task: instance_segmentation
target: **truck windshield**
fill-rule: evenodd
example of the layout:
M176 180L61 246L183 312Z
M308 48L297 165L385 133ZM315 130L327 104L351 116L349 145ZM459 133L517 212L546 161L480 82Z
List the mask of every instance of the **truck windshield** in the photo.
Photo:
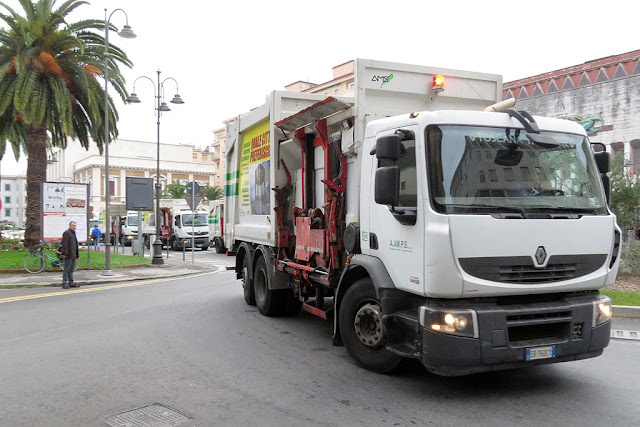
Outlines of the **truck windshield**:
M194 214L183 214L182 217L183 226L208 226L208 216L205 214L196 214L194 222Z
M523 129L448 125L439 126L427 126L427 160L432 204L437 211L443 213L485 213L489 211L506 212L536 212L561 211L579 213L606 213L606 205L599 174L593 157L588 139L582 135L551 132L545 132L555 143L533 143Z
M137 226L138 224L138 219L137 215L135 216L131 216L127 217L127 221L129 226Z

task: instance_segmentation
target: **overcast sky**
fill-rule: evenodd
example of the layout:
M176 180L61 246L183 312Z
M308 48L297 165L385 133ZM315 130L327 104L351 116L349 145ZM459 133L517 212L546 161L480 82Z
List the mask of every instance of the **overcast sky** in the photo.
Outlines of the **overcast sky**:
M638 5L632 1L531 1L373 1L325 0L320 2L286 1L123 0L94 0L69 15L72 22L88 17L104 19L104 7L111 12L120 7L125 9L130 25L138 37L124 40L111 31L109 40L125 50L135 65L124 72L130 92L136 76L146 75L156 80L156 70L162 70L162 78L173 77L178 81L180 94L186 103L182 105L169 104L172 110L161 117L161 139L162 143L189 144L204 147L213 140L212 130L223 127L222 121L262 104L267 94L297 80L321 83L332 78L332 67L357 57L500 74L505 82L640 48L638 33ZM154 89L149 81L140 79L135 90L143 103L125 106L118 100L120 138L156 142L156 120L154 116ZM26 173L26 162L16 163L9 150L2 162L2 174ZM120 29L125 23L125 15L117 11L110 21ZM164 86L168 102L176 92L175 83L168 81ZM14 0L3 0L19 12L19 3Z

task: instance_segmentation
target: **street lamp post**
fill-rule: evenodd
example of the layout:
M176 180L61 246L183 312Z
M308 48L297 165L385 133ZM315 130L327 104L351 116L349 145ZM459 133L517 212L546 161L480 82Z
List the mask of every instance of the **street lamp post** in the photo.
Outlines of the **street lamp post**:
M110 236L110 220L109 211L110 193L109 170L109 115L108 78L109 40L108 42L110 20L115 12L120 11L125 13L126 23L118 35L124 38L135 38L136 36L128 24L128 17L123 9L115 9L107 18L107 9L105 8L105 16L104 29L105 33L104 64L104 83L105 87L104 91L105 95L104 129L105 135L104 139L105 151L105 236L107 232ZM105 268L101 275L106 276L111 276L115 274L111 270L110 248L112 242L108 237L105 241Z
M164 97L164 83L171 79L176 85L176 94L170 102L176 104L183 104L184 102L179 94L178 81L172 77L168 77L161 81L161 71L157 70L157 86L151 77L141 76L134 81L133 91L127 99L128 103L139 103L141 102L135 92L135 83L141 78L149 80L154 86L154 93L157 89L156 101L157 129L157 164L155 189L156 207L155 223L156 231L156 238L153 244L153 253L152 264L156 265L160 265L164 263L162 256L162 242L160 239L160 192L161 188L160 179L160 121L161 113L170 111L168 105L163 101Z

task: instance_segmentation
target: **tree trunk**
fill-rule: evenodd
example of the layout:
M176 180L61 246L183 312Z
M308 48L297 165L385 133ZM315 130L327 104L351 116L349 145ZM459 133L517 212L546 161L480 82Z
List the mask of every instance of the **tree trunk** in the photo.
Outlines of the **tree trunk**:
M28 127L26 140L27 156L27 198L26 221L24 246L27 248L32 245L38 244L42 238L41 221L42 216L41 209L41 184L46 181L47 160L46 151L46 139L47 137L45 128L36 128Z

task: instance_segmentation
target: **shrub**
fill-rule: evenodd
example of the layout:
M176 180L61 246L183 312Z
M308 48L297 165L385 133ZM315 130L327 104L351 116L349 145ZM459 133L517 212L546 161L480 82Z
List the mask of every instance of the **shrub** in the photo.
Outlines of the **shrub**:
M10 239L2 238L4 239L0 239L0 250L5 250L3 251L12 250L23 250L24 248L23 244L22 243L19 239Z
M629 274L636 275L640 274L640 240L636 240L634 241L625 242L622 244L621 261L621 268L620 272L623 274Z

